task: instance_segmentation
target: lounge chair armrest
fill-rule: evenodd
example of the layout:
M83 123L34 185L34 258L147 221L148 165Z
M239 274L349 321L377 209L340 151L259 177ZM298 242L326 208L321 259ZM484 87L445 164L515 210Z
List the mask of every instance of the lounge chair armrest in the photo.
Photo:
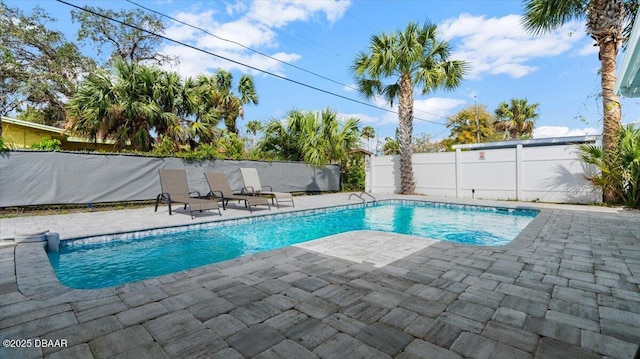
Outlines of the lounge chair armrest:
M200 192L198 191L191 191L190 193L189 191L189 196L192 197L192 194L195 193L197 194L197 198L200 198L201 196Z
M212 197L216 198L224 198L222 191L212 190L212 192L211 190L207 196L208 197L214 196Z
M246 186L241 189L241 193L243 194L247 194L248 193L252 195L254 195L256 193L253 187L251 186Z
M268 189L268 191L273 192L273 190L271 186L263 186L263 190Z

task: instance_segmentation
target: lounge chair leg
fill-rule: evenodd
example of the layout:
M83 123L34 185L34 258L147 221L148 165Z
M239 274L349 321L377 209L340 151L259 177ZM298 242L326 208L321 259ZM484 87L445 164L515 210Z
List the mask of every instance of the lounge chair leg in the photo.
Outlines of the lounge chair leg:
M161 194L159 194L156 199L155 207L154 212L157 212L159 202L161 201L163 195Z

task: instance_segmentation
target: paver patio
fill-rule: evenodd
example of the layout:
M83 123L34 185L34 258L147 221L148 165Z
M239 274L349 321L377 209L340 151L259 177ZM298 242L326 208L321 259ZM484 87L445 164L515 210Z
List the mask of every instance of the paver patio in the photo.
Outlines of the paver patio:
M463 358L633 358L640 341L640 212L585 206L566 206L510 202L445 200L450 202L538 208L542 211L509 246L485 247L416 239L408 236L365 231L344 234L156 278L99 290L74 290L64 287L56 279L41 243L0 246L0 339L31 339L29 348L0 348L0 358L244 358ZM0 220L0 239L38 229L51 229L66 238L249 216L249 211L229 209L221 217L202 215L192 221L187 214L168 215L165 208L154 214L153 208L40 217L25 217ZM296 208L257 212L263 214L350 203L345 193L296 198ZM45 346L35 340L66 340L65 346ZM409 197L420 200L435 200L427 197Z

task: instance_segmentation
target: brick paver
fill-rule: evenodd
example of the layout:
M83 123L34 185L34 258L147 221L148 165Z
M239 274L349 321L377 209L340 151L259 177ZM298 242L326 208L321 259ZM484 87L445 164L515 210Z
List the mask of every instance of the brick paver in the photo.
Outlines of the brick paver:
M31 340L31 348L0 348L1 358L119 357L124 358L200 357L217 358L434 358L578 358L633 358L640 342L640 211L535 204L457 201L457 203L539 207L542 212L511 245L500 247L482 247L430 241L426 246L390 233L355 233L351 244L349 234L314 242L312 246L288 247L152 279L100 290L73 290L58 284L40 243L0 247L0 338ZM348 202L346 194L299 198L296 210ZM149 226L166 219L137 210L104 214L111 222L121 218L131 226L149 216ZM222 217L245 217L248 211L229 209ZM49 224L77 220L69 215L49 218ZM43 347L42 340L65 340L65 345ZM358 261L357 250L370 236L371 242ZM388 256L390 242L399 248L395 256ZM170 218L172 224L181 221L178 213ZM106 220L96 223L108 232ZM17 226L2 219L0 225ZM344 243L345 247L333 250L337 243ZM208 220L199 216L195 222Z

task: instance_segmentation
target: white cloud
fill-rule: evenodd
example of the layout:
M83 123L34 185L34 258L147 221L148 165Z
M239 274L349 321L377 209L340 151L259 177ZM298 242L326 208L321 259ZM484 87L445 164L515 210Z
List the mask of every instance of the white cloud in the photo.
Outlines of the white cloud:
M347 84L347 85L343 87L343 91L348 92L352 92L357 91L357 85L355 84Z
M530 35L521 25L521 15L509 15L498 18L489 18L467 14L462 14L456 18L446 20L437 26L445 40L454 43L454 51L450 58L465 60L471 63L470 78L479 78L485 74L505 74L513 78L523 77L537 70L536 66L529 64L533 59L560 55L568 51L585 36L571 30L579 24L572 22L552 32L539 36Z
M601 133L601 130L595 128L589 127L584 128L580 129L575 128L571 129L567 127L563 126L542 126L534 128L533 135L534 138L542 138L561 137L572 136L593 135L597 135Z
M453 110L462 105L466 104L467 100L451 98L431 97L432 98L414 100L414 121L419 121L423 120L441 123L446 123L446 117L451 115ZM383 115L377 124L379 126L398 123L398 114L388 112ZM396 112L398 111L397 104L396 102L392 108L383 99L377 98L374 101L377 106L390 109Z
M360 120L360 124L363 126L369 125L373 125L377 124L380 120L380 118L375 116L371 116L366 114L360 113L339 113L337 117L345 119L354 117Z
M594 46L596 42L590 42L586 44L578 51L578 55L583 56L590 56L598 53L599 52L599 48L598 46Z
M272 29L285 27L292 22L300 21L323 20L332 23L342 17L350 5L350 1L343 0L337 1L266 1L256 0L249 4L225 5L220 12L213 8L200 8L173 15L179 20L205 30L209 34L182 24L176 24L168 27L165 33L167 37L190 44L209 52L262 70L282 75L283 64L277 60L292 63L302 58L300 54L272 51L278 48L277 35ZM220 68L227 70L239 70L253 75L261 73L230 61L178 45L169 44L160 49L161 54L179 57L180 61L177 70L182 76L191 76L202 73L211 73ZM269 59L246 48L249 47L266 54L278 60ZM230 20L222 22L221 17Z
M318 14L322 14L331 24L342 17L350 5L350 1L300 1L292 0L270 1L262 1L258 0L253 2L247 16L254 21L279 28L283 27L292 22L297 21L308 21Z

